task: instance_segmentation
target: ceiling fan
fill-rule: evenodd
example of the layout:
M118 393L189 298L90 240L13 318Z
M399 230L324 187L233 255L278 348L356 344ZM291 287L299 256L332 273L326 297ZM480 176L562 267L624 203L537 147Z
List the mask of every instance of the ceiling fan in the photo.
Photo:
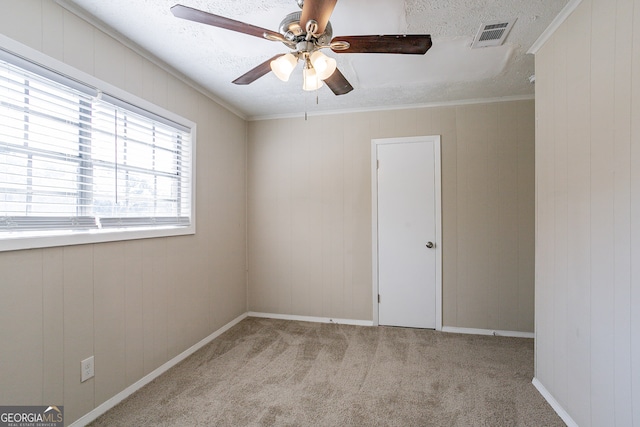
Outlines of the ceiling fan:
M422 55L426 53L432 45L430 35L423 34L407 35L364 35L333 37L333 31L329 19L338 0L295 0L302 10L288 14L282 21L277 32L178 4L170 8L173 15L180 18L283 43L291 50L289 53L276 55L234 80L233 84L248 85L271 71L281 80L286 82L299 61L303 61L303 90L317 90L325 82L335 95L342 95L354 90L352 86L336 67L336 60L323 54L320 50L328 48L337 53L382 53Z

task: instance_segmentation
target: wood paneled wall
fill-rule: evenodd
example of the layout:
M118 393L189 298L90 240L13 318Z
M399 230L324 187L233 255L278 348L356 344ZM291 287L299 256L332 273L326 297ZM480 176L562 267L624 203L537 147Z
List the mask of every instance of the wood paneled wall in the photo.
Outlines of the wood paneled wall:
M579 426L630 426L640 424L640 220L640 0L584 0L536 55L536 114L538 122L536 145L537 206L536 263L536 377Z
M534 269L534 102L529 100L448 107L426 108L310 117L308 122L301 118L249 122L248 172L249 309L253 311L297 315L366 320L372 320L371 165L371 139L378 138L442 134L443 322L445 326L533 332Z
M185 117L197 123L197 235L0 253L0 405L64 405L66 423L72 422L246 311L245 228L246 122L134 52L49 0L23 0L2 3L5 7L0 17L0 33ZM95 354L95 378L80 384L80 361Z

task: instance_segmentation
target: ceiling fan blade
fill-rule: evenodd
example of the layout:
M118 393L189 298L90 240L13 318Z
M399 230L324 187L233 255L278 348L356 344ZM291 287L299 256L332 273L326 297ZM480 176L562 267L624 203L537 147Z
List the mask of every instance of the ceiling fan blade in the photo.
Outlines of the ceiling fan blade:
M330 42L348 42L350 46L346 49L332 49L337 53L380 53L403 54L412 54L421 55L426 53L432 46L431 35L368 35L366 36L352 36L336 37Z
M307 23L310 20L315 20L318 24L318 28L316 32L317 35L324 33L326 26L338 0L305 0L302 11L300 21L300 26L305 31Z
M239 85L248 85L256 80L272 71L270 66L270 62L286 54L278 54L267 60L259 65L248 71L248 72L234 80L232 83Z
M324 80L328 87L332 90L335 95L343 95L353 90L352 86L337 68L332 75L328 78Z
M280 41L284 40L283 36L279 33L239 21L206 12L179 4L176 4L170 9L174 16L180 18L209 25L261 38L265 38L269 36Z

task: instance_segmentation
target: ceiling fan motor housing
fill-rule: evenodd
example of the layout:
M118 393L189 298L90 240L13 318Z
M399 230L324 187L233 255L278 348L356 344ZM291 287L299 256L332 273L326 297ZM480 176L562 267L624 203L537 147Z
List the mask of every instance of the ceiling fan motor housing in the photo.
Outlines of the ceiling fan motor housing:
M300 26L301 11L297 11L289 14L281 21L279 28L279 32L289 41L293 44L297 45L306 39L306 30ZM330 22L327 22L325 30L321 35L311 37L310 41L313 41L312 47L324 47L329 45L333 35L332 27ZM288 43L284 44L291 47Z

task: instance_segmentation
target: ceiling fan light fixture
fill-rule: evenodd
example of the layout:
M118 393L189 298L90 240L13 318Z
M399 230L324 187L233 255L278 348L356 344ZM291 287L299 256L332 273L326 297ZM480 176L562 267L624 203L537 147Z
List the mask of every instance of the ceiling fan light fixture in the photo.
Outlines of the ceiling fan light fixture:
M297 57L290 53L288 53L270 62L271 69L276 76L282 81L287 82L291 74L295 68L297 64Z
M303 70L303 90L308 91L314 91L318 89L323 86L323 83L315 69L311 66L306 66ZM310 63L307 64L310 65Z
M312 53L310 57L310 61L317 73L320 80L324 80L330 77L335 71L337 67L337 63L335 59L327 56L318 50Z

